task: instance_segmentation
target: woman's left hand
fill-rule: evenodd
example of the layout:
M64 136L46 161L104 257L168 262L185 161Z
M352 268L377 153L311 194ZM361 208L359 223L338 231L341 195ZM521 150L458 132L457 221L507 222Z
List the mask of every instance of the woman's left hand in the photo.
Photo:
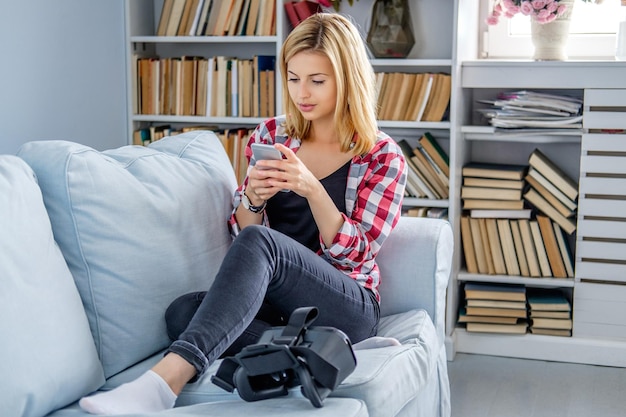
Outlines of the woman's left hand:
M304 198L308 198L320 184L319 182L311 172L291 149L281 144L276 144L275 147L286 157L281 160L267 160L257 161L258 165L264 168L270 168L262 172L267 176L262 182L263 186L255 189L255 193L260 197L266 200L282 190L287 190L292 191Z

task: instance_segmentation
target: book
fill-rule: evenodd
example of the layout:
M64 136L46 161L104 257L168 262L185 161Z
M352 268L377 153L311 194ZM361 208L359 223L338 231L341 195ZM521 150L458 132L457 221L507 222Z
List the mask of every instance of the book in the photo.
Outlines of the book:
M560 311L571 312L571 304L562 292L557 289L534 289L527 294L527 299L530 311L532 312L539 311Z
M506 275L507 271L502 247L499 235L496 219L480 219L484 221L486 226L491 254L491 258L493 262L495 274L502 275Z
M528 174L524 179L556 208L561 211L564 216L569 217L574 213L577 207L577 203L575 201L571 200L562 192L551 183L540 173L531 167L528 172Z
M470 332L479 332L496 333L519 334L526 334L528 326L526 322L519 323L513 324L504 324L482 323L477 323L467 322L466 325L466 330Z
M518 219L517 223L519 227L525 259L528 265L529 273L530 277L537 278L541 276L541 272L538 259L530 226L529 219Z
M450 74L439 73L435 75L437 79L435 85L436 89L431 94L432 105L429 103L424 113L423 121L437 122L442 120L450 101L451 89L451 78Z
M173 0L173 3L171 7L171 11L168 19L165 34L165 36L177 36L178 31L186 4L186 0Z
M480 236L484 250L485 258L487 266L487 273L493 276L496 272L496 270L493 258L493 251L491 247L491 243L489 239L489 231L487 225L487 219L477 219L479 224Z
M575 219L571 219L564 216L559 212L550 204L534 189L530 188L522 197L538 210L559 224L564 231L571 235L576 229L576 224Z
M300 20L298 16L294 7L295 1L286 1L284 4L284 8L290 24L292 28L295 28L300 22Z
M486 283L466 282L464 288L466 298L511 301L526 301L526 289L524 285L510 284Z
M422 181L418 173L419 170L413 161L410 159L412 155L412 149L409 143L405 139L401 139L396 142L400 147L405 157L405 160L408 166L406 188L410 195L417 197L425 196L429 198L436 198L435 194L430 193L430 188L424 185L422 189Z
M442 185L447 189L449 188L449 177L438 165L423 148L418 139L418 143L412 152L416 153L418 150L422 154L432 169L436 174Z
M505 200L521 200L522 196L522 189L516 189L481 187L463 186L461 187L461 198L476 199Z
M476 259L476 255L471 234L470 220L467 215L462 215L460 219L461 234L461 238L464 254L465 263L467 272L472 273L479 273Z
M208 26L208 21L214 2L213 0L204 0L202 5L202 9L198 20L195 35L198 36L202 36L206 34L207 24Z
M323 11L321 7L320 4L314 1L306 0L302 0L294 2L294 8L300 22L305 20L312 15Z
M523 189L524 185L524 180L511 180L497 179L474 177L463 177L463 186L483 187L503 189L512 189L519 190Z
M399 94L396 99L393 107L393 111L390 119L398 121L403 120L407 120L407 109L411 98L410 94L413 88L416 79L415 74L407 73L402 73L401 78L401 83L400 90Z
M158 25L156 33L157 36L166 36L168 23L172 10L174 4L174 0L164 0L162 7Z
M510 225L510 221L507 219L493 219L497 224L498 233L501 244L504 261L506 268L506 273L509 275L520 276L520 269L514 244L512 231Z
M562 318L568 319L566 318L571 318L571 313L568 311L544 311L540 310L538 311L534 310L529 312L531 319L532 317L549 318Z
M524 251L522 239L519 224L516 220L510 218L509 223L509 227L510 225L516 255L520 271L520 275L524 277L529 277L530 273L527 260Z
M479 199L471 199L465 198L462 202L463 209L474 209L497 210L520 210L524 208L524 200L501 200Z
M526 310L526 302L522 301L507 301L499 300L477 299L470 299L472 298L466 300L466 306L473 307L485 307L496 308L517 309Z
M435 78L435 74L426 74L426 76L420 89L420 93L416 100L418 100L417 107L417 112L416 116L415 121L422 121L425 109L430 97L433 85Z
M571 337L571 330L553 329L548 329L531 327L530 330L531 333L541 335L558 336L567 337Z
M420 99L422 93L427 83L429 74L423 73L416 73L415 76L415 81L413 85L413 88L410 94L410 98L409 104L407 108L406 116L407 120L412 121L417 121L418 113L420 109L421 104Z
M478 272L482 274L488 274L487 257L485 248L482 242L480 225L479 220L481 219L477 219L469 218L471 236L473 247L474 247Z
M546 216L538 214L536 217L541 233L552 272L553 277L558 278L566 278L567 274L556 238L551 219Z
M578 196L578 184L573 180L551 160L538 149L535 149L531 154L529 158L529 165L534 168L572 200L576 200Z
M499 179L520 180L524 178L528 167L524 165L489 163L475 162L471 162L462 167L462 173L463 177L477 177Z
M510 210L504 209L500 210L494 209L473 209L469 211L470 217L477 218L495 218L518 219L530 219L532 211L531 209Z
M541 273L541 277L552 277L552 273L549 261L540 228L537 220L531 220L529 223L537 258Z
M506 324L515 324L518 322L518 318L514 317L496 316L483 316L467 315L464 308L461 308L459 313L458 322L461 323L466 323L470 322L477 323L483 323Z
M536 317L531 319L531 327L534 329L540 328L549 329L572 330L572 319L550 318L544 318Z
M428 132L424 132L418 141L424 151L430 158L449 179L449 158L447 154L439 144L432 134ZM507 187L501 187L504 188L509 188Z
M434 190L439 197L444 199L449 197L449 191L447 187L438 176L436 172L422 153L416 148L412 149L413 155L409 158L414 162L417 167L419 172L426 181L432 190Z
M261 7L261 0L251 0L248 15L246 26L245 35L248 36L254 36L256 31L256 27L258 22L259 11Z
M574 263L570 249L567 241L561 228L557 223L553 222L552 224L553 226L555 235L563 261L568 278L574 278Z
M493 307L477 307L467 306L466 309L467 315L471 316L475 315L480 316L512 317L519 318L527 318L527 313L526 309L495 308Z

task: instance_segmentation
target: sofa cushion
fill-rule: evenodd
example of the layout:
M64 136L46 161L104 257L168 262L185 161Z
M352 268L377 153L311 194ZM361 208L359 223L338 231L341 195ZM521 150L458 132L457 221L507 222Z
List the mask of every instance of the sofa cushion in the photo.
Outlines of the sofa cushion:
M104 380L103 373L79 295L69 270L55 241L39 188L32 170L20 158L3 154L0 158L0 267L0 334L2 338L0 345L0 402L1 414L7 416L40 416L72 402L100 386Z
M106 377L110 376L165 348L170 343L165 330L164 313L170 302L183 293L208 289L231 241L226 222L231 210L231 199L236 183L231 165L220 141L213 133L196 131L154 142L150 147L128 146L101 152L79 144L62 141L42 141L26 143L18 153L33 169L38 177L55 236L70 268L81 296Z
M175 408L163 412L125 415L120 417L248 417L274 417L278 416L283 417L368 417L369 415L365 405L361 400L340 398L329 398L325 400L322 409L314 408L309 401L303 398L288 398L282 397L255 402L248 402L238 399ZM76 405L53 414L47 417L89 417L92 415L82 412Z
M426 385L437 381L437 363L441 349L434 325L425 310L413 310L408 312L383 317L380 322L378 336L396 337L403 345L397 346L355 351L358 367L330 395L334 397L344 397L361 399L365 402L370 416L395 416L423 390ZM198 381L187 385L177 399L176 406L185 406L198 403L231 400L239 398L237 393L230 393L211 383L210 378L218 369L220 361L216 361ZM109 389L134 379L153 366L160 357L156 356L107 380L106 388ZM298 395L299 387L291 394Z

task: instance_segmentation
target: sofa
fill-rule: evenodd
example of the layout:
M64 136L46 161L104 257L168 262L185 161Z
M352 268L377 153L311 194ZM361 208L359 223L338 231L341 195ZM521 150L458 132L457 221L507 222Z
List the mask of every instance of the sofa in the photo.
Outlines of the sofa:
M54 417L87 416L77 405L77 399L96 391L111 389L140 375L158 360L169 343L163 315L169 303L181 294L208 288L231 241L226 221L231 209L231 198L236 182L228 156L216 135L209 131L195 131L157 141L147 147L129 146L103 151L67 141L35 141L24 144L16 155L0 155L0 335L0 409L6 417ZM403 217L380 251L379 258L382 279L380 336L397 338L402 345L356 350L357 367L325 401L323 408L314 408L296 387L286 396L254 402L245 401L209 382L220 362L182 392L174 409L142 416L371 416L445 417L450 414L449 386L444 341L445 294L451 266L453 243L450 225L444 220Z

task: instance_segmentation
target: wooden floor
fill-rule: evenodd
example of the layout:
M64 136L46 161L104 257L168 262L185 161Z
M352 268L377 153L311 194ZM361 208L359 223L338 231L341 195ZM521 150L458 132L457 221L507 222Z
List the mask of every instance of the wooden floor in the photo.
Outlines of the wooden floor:
M465 354L457 354L454 361L448 363L451 391L452 417L609 417L626 416L626 369L584 365Z

